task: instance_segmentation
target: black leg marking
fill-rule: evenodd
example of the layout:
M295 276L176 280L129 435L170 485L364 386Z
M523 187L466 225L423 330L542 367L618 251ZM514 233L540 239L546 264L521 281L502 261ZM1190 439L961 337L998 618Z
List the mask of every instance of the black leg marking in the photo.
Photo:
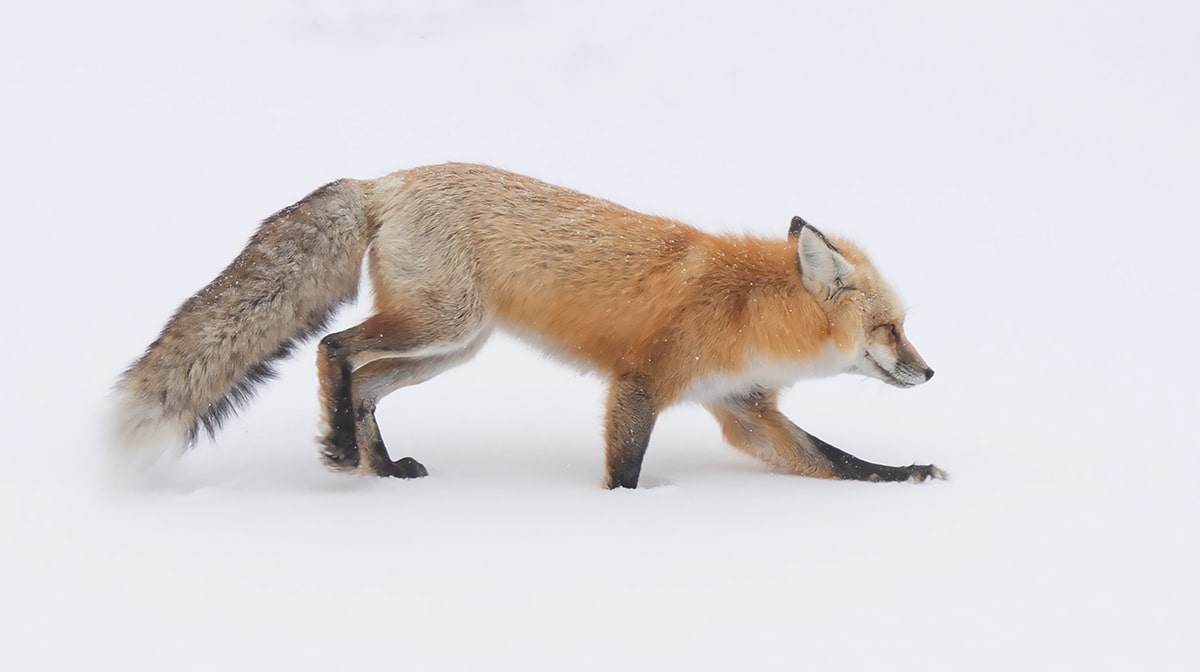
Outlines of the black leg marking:
M912 465L901 467L881 465L865 461L837 448L805 431L805 435L811 441L813 446L833 465L834 473L838 478L850 480L897 482L902 481L923 482L931 478L946 479L946 474L934 465Z
M321 454L322 459L328 467L341 471L351 471L357 468L359 463L359 452L355 437L355 420L353 406L351 383L351 369L344 347L334 335L329 335L321 343L329 366L338 372L339 377L332 392L329 426L328 434L322 439Z
M607 436L606 457L609 488L637 488L643 460L657 413L652 400L642 380L636 376L623 376L613 381L610 396L607 424Z
M371 402L364 402L358 407L356 423L358 444L362 449L361 457L371 472L380 477L419 478L429 475L427 469L413 458L407 457L392 461L383 441L374 415L375 405Z

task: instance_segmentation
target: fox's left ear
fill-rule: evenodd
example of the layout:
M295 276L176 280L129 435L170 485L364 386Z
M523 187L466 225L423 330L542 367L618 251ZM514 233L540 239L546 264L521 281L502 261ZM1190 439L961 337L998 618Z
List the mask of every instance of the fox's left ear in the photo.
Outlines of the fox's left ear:
M789 238L798 238L798 261L803 284L813 295L822 298L830 298L846 285L849 277L854 270L853 266L828 239L826 236L799 217L793 217Z

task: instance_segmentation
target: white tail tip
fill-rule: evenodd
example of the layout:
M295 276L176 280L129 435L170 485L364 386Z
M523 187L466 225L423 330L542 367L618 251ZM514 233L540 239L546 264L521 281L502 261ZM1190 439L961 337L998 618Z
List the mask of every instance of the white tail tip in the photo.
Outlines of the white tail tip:
M186 447L186 427L182 421L164 417L160 407L148 405L129 399L126 394L119 393L109 417L111 421L108 433L106 449L109 475L115 481L130 481L144 474L160 461L172 461L182 455Z

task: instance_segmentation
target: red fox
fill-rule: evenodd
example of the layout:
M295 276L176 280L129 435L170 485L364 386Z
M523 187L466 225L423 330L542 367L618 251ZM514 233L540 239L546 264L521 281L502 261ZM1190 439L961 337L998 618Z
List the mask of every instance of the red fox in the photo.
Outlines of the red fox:
M921 481L946 475L934 465L885 466L863 461L803 431L777 409L778 390L804 377L856 372L901 388L922 384L934 375L904 334L904 313L892 290L857 246L827 237L797 216L783 239L709 235L677 221L632 211L616 204L489 166L452 163L400 171L375 180L336 180L266 219L237 258L218 277L184 303L141 357L122 375L117 385L117 438L123 448L152 461L165 450L189 447L202 430L214 437L223 421L250 398L254 386L272 376L272 362L289 354L297 342L319 332L336 309L356 296L364 256L374 291L375 313L359 325L321 338L317 360L323 421L319 445L322 462L332 470L404 478L426 476L426 468L412 458L390 459L374 415L378 401L400 387L421 383L472 357L497 327L608 378L605 448L607 488L636 488L652 428L660 411L682 400L698 400L715 416L728 443L776 468L817 477L878 481Z

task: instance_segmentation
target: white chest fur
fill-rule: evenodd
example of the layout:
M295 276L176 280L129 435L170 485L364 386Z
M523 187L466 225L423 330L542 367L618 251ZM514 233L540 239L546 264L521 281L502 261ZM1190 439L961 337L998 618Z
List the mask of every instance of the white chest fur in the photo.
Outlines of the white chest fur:
M696 379L689 384L682 397L694 401L714 401L746 394L757 388L770 389L786 388L801 379L831 376L852 369L856 359L853 348L846 353L831 346L827 346L815 357L806 361L766 358L758 356L749 357L740 369L711 373Z

